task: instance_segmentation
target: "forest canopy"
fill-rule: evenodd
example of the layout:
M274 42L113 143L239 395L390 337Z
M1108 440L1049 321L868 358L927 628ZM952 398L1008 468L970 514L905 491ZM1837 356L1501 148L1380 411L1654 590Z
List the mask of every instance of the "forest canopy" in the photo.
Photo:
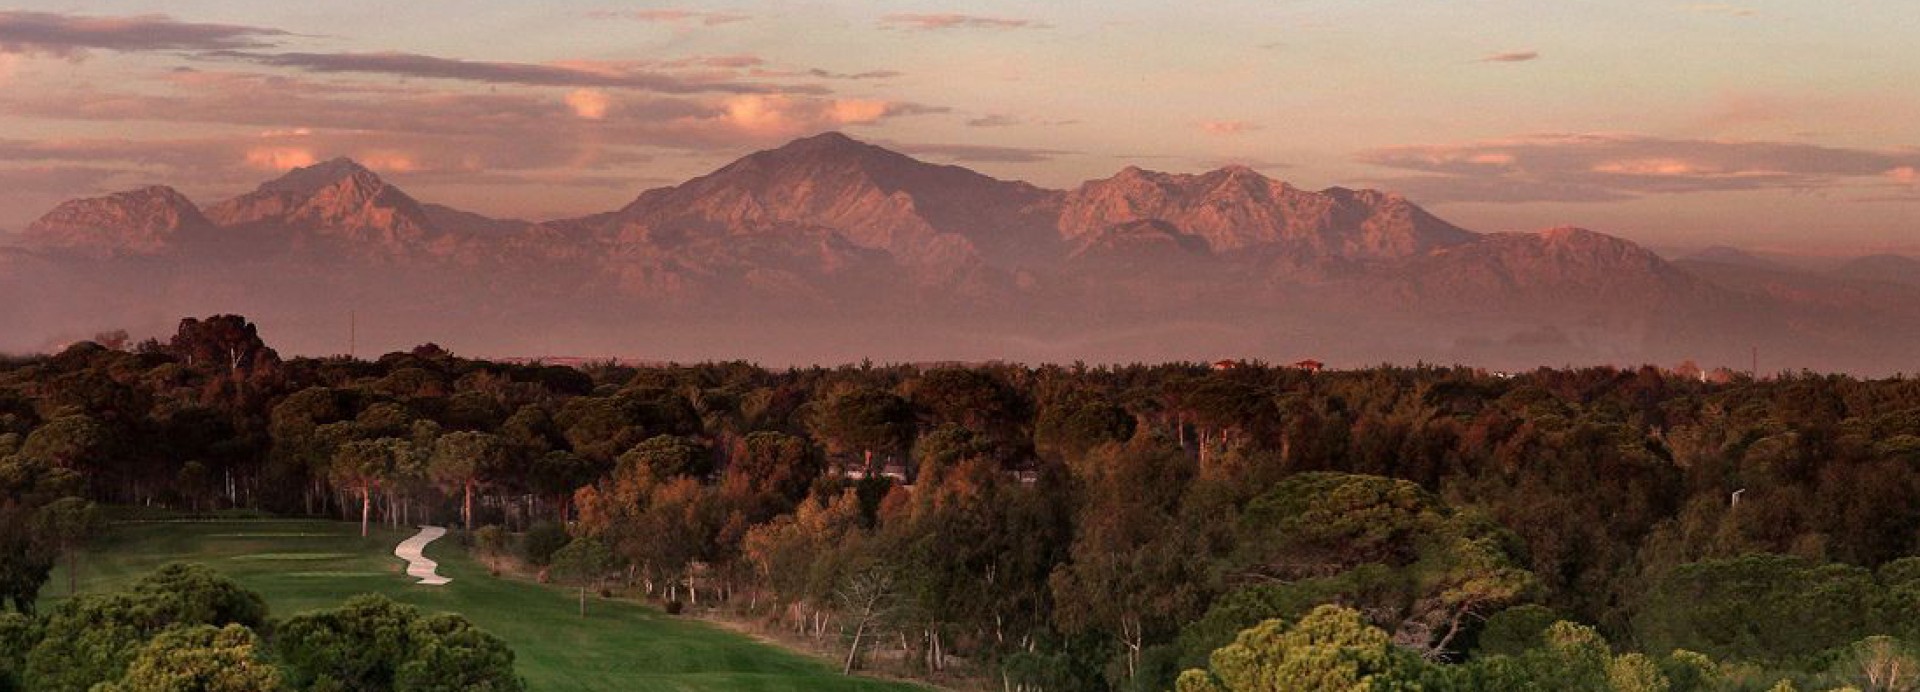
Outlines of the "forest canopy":
M1546 369L1510 375L1434 366L1315 371L1255 363L1122 365L869 365L771 370L740 362L641 367L608 363L576 367L466 359L431 344L371 360L280 357L242 317L184 320L176 337L117 349L86 341L53 355L0 361L0 588L16 612L29 613L56 559L85 535L90 505L155 504L189 512L241 508L369 522L437 521L486 535L519 535L520 557L537 566L557 562L580 591L611 577L676 603L727 607L803 636L841 638L850 670L882 632L926 676L981 672L1030 689L1268 689L1236 683L1331 655L1387 677L1524 689L1549 671L1591 676L1596 689L1629 689L1624 680L1664 681L1662 689L1870 686L1863 672L1919 643L1920 381L1791 373L1717 378L1653 367ZM350 620L308 619L282 627L276 647L326 670L324 651L300 648ZM210 620L153 645L245 649L251 640ZM0 627L54 628L58 615L0 622ZM388 618L377 604L359 603L356 618Z

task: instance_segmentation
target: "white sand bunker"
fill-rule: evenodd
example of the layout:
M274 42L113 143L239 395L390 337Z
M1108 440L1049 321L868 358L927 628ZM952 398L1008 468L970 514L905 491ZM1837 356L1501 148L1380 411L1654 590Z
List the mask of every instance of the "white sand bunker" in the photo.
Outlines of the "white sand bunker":
M450 579L436 574L437 563L424 557L422 552L427 544L446 534L446 528L434 526L422 526L419 533L399 544L394 551L395 555L409 562L407 575L421 580L417 583L428 585L442 585L450 582Z

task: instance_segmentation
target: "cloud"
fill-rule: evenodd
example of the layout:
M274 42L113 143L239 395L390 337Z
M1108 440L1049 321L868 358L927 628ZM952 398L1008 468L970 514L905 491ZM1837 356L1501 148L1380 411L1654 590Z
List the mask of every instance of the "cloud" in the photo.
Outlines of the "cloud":
M1231 167L1241 167L1264 171L1271 170L1279 170L1291 168L1291 164L1252 157L1238 156L1234 157L1207 159L1193 159L1194 164L1207 169L1217 169Z
M913 30L982 29L1001 30L1031 28L1036 29L1051 28L1047 25L1029 20L949 13L938 14L896 13L883 16L879 22L882 27Z
M622 19L650 23L698 23L705 26L714 26L751 20L749 15L732 12L716 12L666 8L629 11L598 11L587 13L590 17L598 19Z
M608 109L611 104L609 97L605 92L593 89L579 89L568 93L564 100L578 117L590 120L601 120L606 116Z
M766 63L765 59L755 55L747 54L735 54L733 55L702 56L664 63L665 66L676 67L690 65L720 68L746 68L759 66Z
M887 117L943 112L947 109L918 104L870 99L810 99L777 95L743 95L726 99L717 117L686 119L681 122L708 127L717 126L730 127L741 133L758 138L782 138L844 126L871 124Z
M0 53L28 53L78 58L91 48L125 52L179 50L222 50L259 48L272 45L272 39L291 35L282 30L237 25L178 22L164 15L103 17L27 11L0 11Z
M293 146L261 146L249 149L243 158L249 167L269 171L283 171L312 165L319 160L311 149Z
M1049 161L1057 157L1076 153L1057 149L957 144L905 144L888 142L887 146L908 154L941 158L954 161L973 163L1033 163Z
M1204 121L1199 124L1200 129L1210 135L1225 136L1234 136L1263 129L1262 125L1245 121L1235 120L1218 120L1216 121Z
M462 60L399 52L361 53L254 53L238 51L207 52L206 57L230 58L270 66L291 68L318 73L358 73L538 86L620 88L679 94L711 92L726 93L826 93L824 88L803 86L785 87L729 81L693 80L628 64L575 62L542 64Z
M1786 142L1664 138L1631 134L1550 134L1453 144L1388 147L1363 152L1357 157L1360 162L1421 174L1381 180L1411 194L1422 193L1434 201L1607 201L1646 195L1776 189L1803 190L1823 188L1884 176L1897 178L1896 170L1920 165L1920 151L1852 149Z
M887 79L898 77L904 73L893 70L878 70L853 73L839 73L817 68L806 71L809 76L824 79L851 80L864 80Z
M1681 10L1698 14L1716 14L1743 17L1757 16L1758 12L1750 8L1721 3L1700 3L1681 6Z
M1023 122L1018 118L1006 115L990 114L984 116L968 119L965 124L971 127L1003 127L1017 125Z
M1885 172L1886 176L1898 183L1907 184L1920 184L1920 169L1912 165L1895 167Z
M1491 63L1508 63L1529 62L1539 59L1539 52L1532 50L1521 51L1503 52L1491 54L1481 58L1478 62Z

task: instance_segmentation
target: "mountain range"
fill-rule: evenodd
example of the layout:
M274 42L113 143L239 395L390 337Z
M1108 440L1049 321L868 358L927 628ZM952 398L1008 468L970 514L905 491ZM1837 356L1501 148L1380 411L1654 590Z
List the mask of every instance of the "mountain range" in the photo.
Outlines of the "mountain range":
M1731 250L1671 261L1621 238L1573 227L1526 233L1479 233L1453 225L1394 192L1338 188L1305 191L1241 166L1187 175L1128 168L1069 190L1052 190L918 159L831 132L752 154L681 185L648 190L617 211L539 223L495 218L424 202L349 159L297 168L236 198L201 206L169 187L156 186L60 204L0 251L0 294L12 296L0 351L36 350L114 327L157 333L178 316L238 311L256 320L284 351L320 354L400 348L431 339L468 354L499 356L587 355L686 360L745 358L776 364L877 360L1109 361L1238 358L1359 364L1424 361L1506 368L1583 363L1743 365L1758 348L1764 368L1888 372L1911 369L1920 315L1920 261L1898 256L1864 257L1828 274L1786 269Z

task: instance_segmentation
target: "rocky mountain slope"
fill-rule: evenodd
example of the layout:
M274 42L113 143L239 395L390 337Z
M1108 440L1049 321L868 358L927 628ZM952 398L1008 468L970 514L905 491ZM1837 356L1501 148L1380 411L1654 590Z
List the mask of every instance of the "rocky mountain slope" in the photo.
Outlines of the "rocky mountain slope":
M36 311L24 334L0 349L33 348L86 329L168 322L179 315L235 310L296 332L291 350L335 351L337 322L350 311L397 343L430 338L501 356L565 352L652 357L752 357L781 362L933 357L1043 360L1316 356L1331 363L1462 359L1491 364L1708 360L1764 337L1801 303L1750 282L1714 280L1618 238L1578 228L1483 235L1452 225L1397 194L1370 190L1303 190L1240 166L1187 175L1130 168L1070 190L1050 190L919 160L831 132L751 155L684 184L645 191L624 208L586 217L537 223L495 219L418 200L372 171L344 158L300 168L203 211L171 189L157 187L63 204L28 229L16 260L0 264L0 282L53 286L52 295L89 296L89 303ZM1503 347L1555 333L1559 351Z

